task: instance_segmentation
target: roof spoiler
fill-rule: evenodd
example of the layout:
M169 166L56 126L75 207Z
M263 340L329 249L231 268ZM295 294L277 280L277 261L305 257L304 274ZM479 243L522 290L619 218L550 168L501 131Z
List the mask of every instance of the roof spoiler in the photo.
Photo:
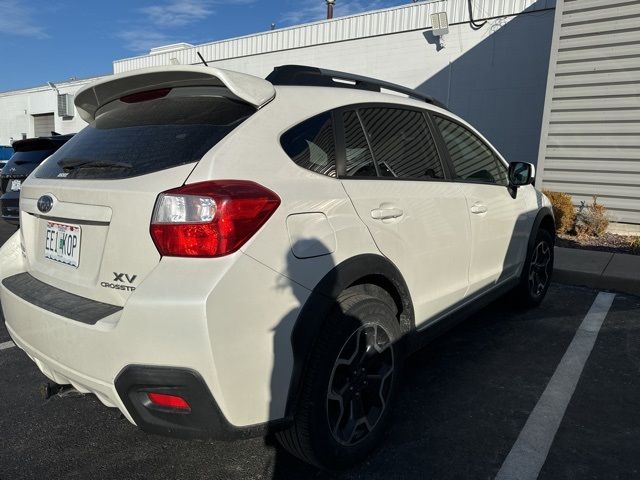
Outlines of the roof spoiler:
M69 134L63 135L57 134L59 135L48 137L37 137L14 141L12 145L14 152L21 152L41 150L48 150L58 148L72 137L75 134Z
M165 66L141 69L125 73L108 76L86 86L77 92L74 103L82 119L89 123L94 120L96 111L102 106L124 96L150 90L187 86L212 86L225 88L241 100L254 106L260 108L272 100L275 96L275 89L271 83L261 78L241 73L211 67L197 66Z

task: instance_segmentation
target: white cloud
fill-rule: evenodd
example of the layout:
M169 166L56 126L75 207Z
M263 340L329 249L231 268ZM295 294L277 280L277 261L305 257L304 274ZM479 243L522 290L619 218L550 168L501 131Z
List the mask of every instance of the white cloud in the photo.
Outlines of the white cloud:
M318 0L303 0L296 2L296 7L282 15L280 20L283 25L291 25L322 20L326 18L327 8L326 3ZM337 0L334 9L334 16L339 17L346 16L382 8L389 6L390 1L378 0L367 1L361 0Z
M139 53L147 52L152 48L177 42L177 40L157 30L144 28L133 28L121 31L116 34L116 37L124 41L124 45L128 50Z
M36 23L34 19L34 10L26 5L21 0L0 0L0 34L24 36L40 39L50 38L44 28Z
M150 22L160 27L181 27L203 19L214 13L211 7L211 2L200 0L174 0L167 3L141 8L139 11L145 14Z
M138 9L141 13L145 14L150 22L159 27L182 27L204 19L215 14L215 5L237 5L253 3L258 0L172 0L162 3Z
M215 7L226 5L240 5L253 3L258 0L169 0L164 2L136 9L144 16L144 21L133 22L128 29L116 33L116 37L124 41L127 49L139 53L147 51L151 48L181 41L190 41L182 35L178 35L169 32L176 29L182 28L203 20L215 14Z

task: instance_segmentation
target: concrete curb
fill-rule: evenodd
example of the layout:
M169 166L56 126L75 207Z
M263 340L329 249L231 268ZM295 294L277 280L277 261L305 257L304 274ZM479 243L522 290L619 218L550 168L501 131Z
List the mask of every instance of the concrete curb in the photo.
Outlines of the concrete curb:
M613 290L636 295L640 295L640 256L586 250L555 247L555 264L553 280L560 283L585 286L606 290Z

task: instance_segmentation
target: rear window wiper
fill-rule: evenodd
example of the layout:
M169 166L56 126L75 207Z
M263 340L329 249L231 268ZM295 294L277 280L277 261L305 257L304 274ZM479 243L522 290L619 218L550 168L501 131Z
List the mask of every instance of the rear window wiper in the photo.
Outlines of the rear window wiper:
M66 169L91 168L133 168L132 164L126 162L108 161L93 160L75 159L64 159L57 162L57 163L62 169Z

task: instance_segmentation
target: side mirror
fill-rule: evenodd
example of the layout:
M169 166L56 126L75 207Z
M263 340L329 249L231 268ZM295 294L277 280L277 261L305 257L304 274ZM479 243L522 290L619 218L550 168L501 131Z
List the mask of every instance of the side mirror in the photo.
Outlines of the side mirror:
M509 182L510 186L516 188L522 186L528 185L533 183L535 176L535 168L533 164L522 162L511 162L508 171Z

